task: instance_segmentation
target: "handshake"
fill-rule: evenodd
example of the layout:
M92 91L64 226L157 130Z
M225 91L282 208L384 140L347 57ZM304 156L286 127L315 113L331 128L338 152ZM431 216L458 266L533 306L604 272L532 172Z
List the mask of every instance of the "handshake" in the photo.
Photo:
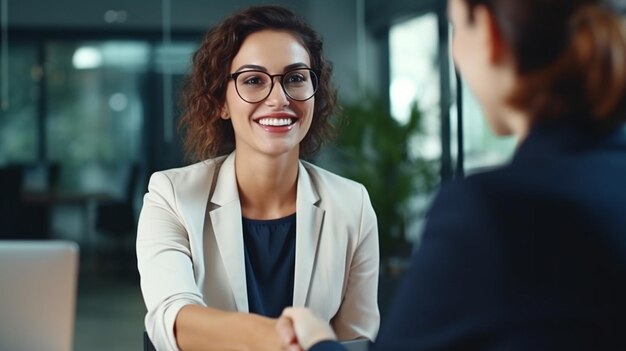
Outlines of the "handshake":
M301 307L289 307L284 309L276 324L276 329L283 344L283 350L290 351L297 351L308 350L313 346L321 341L337 339L335 334L329 325L318 317L309 309Z

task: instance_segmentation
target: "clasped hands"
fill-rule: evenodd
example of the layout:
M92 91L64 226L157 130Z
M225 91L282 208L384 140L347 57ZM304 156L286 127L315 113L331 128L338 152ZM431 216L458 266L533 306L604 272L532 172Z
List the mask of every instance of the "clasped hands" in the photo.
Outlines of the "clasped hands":
M283 350L290 351L300 351L307 350L317 343L326 340L337 340L336 335L328 324L315 315L311 310L301 307L287 307L283 312L276 324L276 329L280 338L283 343Z

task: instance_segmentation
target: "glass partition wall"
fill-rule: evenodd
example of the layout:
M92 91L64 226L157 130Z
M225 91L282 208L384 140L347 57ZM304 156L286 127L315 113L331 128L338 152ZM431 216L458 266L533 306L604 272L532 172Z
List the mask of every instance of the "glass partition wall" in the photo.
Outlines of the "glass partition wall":
M423 161L436 163L438 172L436 183L440 183L481 171L507 162L513 153L516 143L516 139L495 136L486 123L479 105L469 89L455 70L451 51L452 29L447 20L444 5L433 3L432 8L427 8L414 16L403 15L399 20L394 20L388 29L389 75L389 86L388 90L391 116L401 125L406 125L415 108L420 115L419 126L405 141L412 156ZM406 208L406 235L410 242L419 242L425 212L437 187L423 187L414 189ZM428 174L418 172L415 177L427 180Z
M0 111L0 165L15 163L33 162L37 160L39 151L38 138L38 105L41 94L40 84L43 74L42 69L39 63L37 42L24 42L16 45L11 45L11 51L2 54L2 64L3 68L0 77L2 81L2 105Z
M3 63L7 65L0 77L8 92L0 112L0 169L17 169L15 199L11 200L27 207L34 205L45 209L46 216L31 219L42 223L35 236L69 238L85 243L85 231L96 232L95 206L100 202L129 200L134 203L137 213L145 187L146 176L154 170L183 164L176 131L175 108L178 88L187 70L196 42L191 40L174 41L165 45L158 40L92 39L34 39L28 34L22 36L18 34L12 37L3 54ZM24 229L8 226L0 229L2 236L19 238ZM164 112L164 101L169 101L170 114ZM173 82L169 90L164 88L164 81ZM135 189L131 195L129 189Z
M76 191L86 190L119 193L125 190L119 186L126 183L122 181L129 164L140 162L142 154L142 126L145 118L142 91L150 65L149 53L151 48L147 42L135 41L103 41L99 42L51 42L46 45L46 76L47 112L45 117L47 161L59 164L61 172L57 184L60 188Z
M455 161L454 178L499 165L509 160L515 148L516 140L512 137L501 137L494 135L487 125L480 107L468 87L455 71L451 51L441 50L440 45L450 45L453 33L448 26L448 42L442 42L441 33L438 29L438 16L446 16L434 10L391 24L389 31L389 70L390 82L389 91L391 115L401 123L407 122L412 106L416 103L423 116L423 133L411 140L412 149L423 157L441 160L448 158ZM445 87L441 85L442 70L448 69L449 85ZM443 114L442 98L449 98L449 116ZM450 125L449 131L442 130L445 118ZM441 53L447 53L449 65L445 65Z

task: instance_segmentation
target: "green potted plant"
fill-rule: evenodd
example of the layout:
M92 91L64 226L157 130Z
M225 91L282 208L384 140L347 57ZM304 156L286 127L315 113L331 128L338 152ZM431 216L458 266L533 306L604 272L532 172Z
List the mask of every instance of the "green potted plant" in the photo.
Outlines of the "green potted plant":
M388 267L391 262L399 256L407 257L411 250L411 244L407 238L405 230L407 222L407 208L409 199L416 194L430 194L438 181L436 161L426 159L409 151L409 142L412 138L423 134L422 115L416 103L412 107L409 120L406 124L402 124L392 117L386 104L379 98L369 96L358 103L342 105L345 123L341 126L336 142L331 148L331 159L329 167L339 174L363 184L368 191L378 220L382 263Z

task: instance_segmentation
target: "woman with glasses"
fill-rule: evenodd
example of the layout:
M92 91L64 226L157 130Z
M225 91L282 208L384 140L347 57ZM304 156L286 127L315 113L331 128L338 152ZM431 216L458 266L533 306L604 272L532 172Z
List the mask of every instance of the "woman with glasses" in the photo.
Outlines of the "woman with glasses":
M183 93L184 111L181 122L186 132L185 147L190 156L200 162L187 167L155 173L151 178L139 221L137 251L142 291L148 311L145 321L146 331L158 350L188 349L279 350L281 342L274 331L276 319L286 306L307 306L329 322L340 339L375 338L379 323L377 292L379 256L376 218L366 190L362 185L330 173L302 160L315 154L332 133L330 119L335 107L335 92L330 82L331 66L323 56L321 38L304 22L286 8L267 6L248 8L229 17L208 32L193 59L193 69Z
M492 129L499 135L516 135L521 142L511 162L498 169L472 176L443 188L430 211L422 242L372 349L384 351L445 350L533 351L554 350L626 350L626 116L626 24L615 6L622 2L602 0L448 0L448 14L454 29L452 48L457 67L476 96ZM285 341L297 350L325 351L343 350L326 324L304 308L287 309L279 325Z

